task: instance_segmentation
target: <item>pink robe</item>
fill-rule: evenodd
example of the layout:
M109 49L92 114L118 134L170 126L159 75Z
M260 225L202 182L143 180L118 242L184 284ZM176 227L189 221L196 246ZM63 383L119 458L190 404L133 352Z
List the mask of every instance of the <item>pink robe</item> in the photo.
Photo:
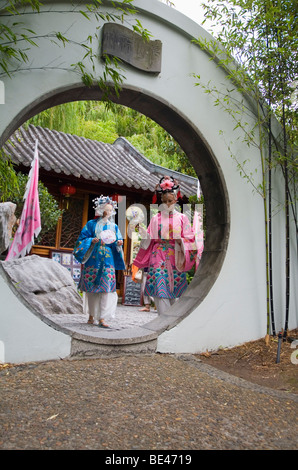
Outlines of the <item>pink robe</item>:
M167 298L173 299L181 296L187 287L186 272L190 270L196 261L197 255L197 251L194 233L189 220L187 216L176 211L173 212L163 211L153 217L147 230L148 238L141 241L141 247L135 259L133 264L140 268L148 268L147 279L144 294L152 297Z

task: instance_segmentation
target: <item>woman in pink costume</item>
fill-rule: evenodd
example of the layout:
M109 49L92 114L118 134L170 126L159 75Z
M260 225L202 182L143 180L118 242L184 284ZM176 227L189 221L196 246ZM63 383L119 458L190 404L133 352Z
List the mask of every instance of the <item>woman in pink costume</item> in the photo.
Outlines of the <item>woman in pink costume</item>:
M177 201L177 192L179 189L177 182L171 177L165 175L160 181L156 188L156 192L161 194L161 205L157 214L152 218L147 230L139 228L142 238L141 247L134 261L134 265L140 269L144 268L148 268L147 278L145 288L144 295L154 298L158 313L161 314L168 310L175 300L181 296L187 287L187 283L186 272L190 270L196 261L197 253L197 249L195 241L195 235L191 227L191 223L186 215L176 210L174 205Z

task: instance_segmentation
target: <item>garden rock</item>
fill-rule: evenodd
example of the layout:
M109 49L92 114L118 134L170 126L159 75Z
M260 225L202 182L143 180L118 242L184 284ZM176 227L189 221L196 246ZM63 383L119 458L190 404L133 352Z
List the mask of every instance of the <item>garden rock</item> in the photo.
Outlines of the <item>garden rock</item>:
M0 203L0 254L8 249L10 240L12 236L12 229L16 221L15 212L16 208L16 204L9 202Z
M74 314L83 313L81 296L78 294L76 286L68 270L52 259L39 257L35 255L8 261L2 261L1 264L6 274L20 295L40 314L48 314L52 313L59 314L63 313L70 314Z

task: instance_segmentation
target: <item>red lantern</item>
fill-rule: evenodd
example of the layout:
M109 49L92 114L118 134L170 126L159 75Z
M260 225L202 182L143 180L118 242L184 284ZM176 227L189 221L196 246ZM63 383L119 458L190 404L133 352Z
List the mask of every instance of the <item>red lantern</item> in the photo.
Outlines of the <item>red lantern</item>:
M76 192L76 188L70 184L65 184L59 188L61 194L65 197L69 197L75 194Z
M70 198L68 197L73 196L76 192L76 188L70 184L65 184L59 188L60 192L65 198ZM69 204L67 199L66 209L68 209L68 206Z

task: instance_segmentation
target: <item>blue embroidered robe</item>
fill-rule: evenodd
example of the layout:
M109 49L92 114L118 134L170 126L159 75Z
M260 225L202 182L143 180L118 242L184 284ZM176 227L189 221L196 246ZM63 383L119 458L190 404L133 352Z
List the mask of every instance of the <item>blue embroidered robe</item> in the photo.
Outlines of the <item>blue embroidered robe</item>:
M107 293L116 291L116 275L115 270L121 270L125 269L123 257L123 251L121 246L117 246L117 241L122 240L122 236L118 227L115 223L109 221L105 223L100 219L95 219L87 222L80 235L75 245L73 253L75 257L82 265L81 275L78 287L81 291L95 293ZM114 230L116 237L116 241L111 244L101 244L101 241L92 245L92 241L95 237L100 238L100 233L104 230Z

